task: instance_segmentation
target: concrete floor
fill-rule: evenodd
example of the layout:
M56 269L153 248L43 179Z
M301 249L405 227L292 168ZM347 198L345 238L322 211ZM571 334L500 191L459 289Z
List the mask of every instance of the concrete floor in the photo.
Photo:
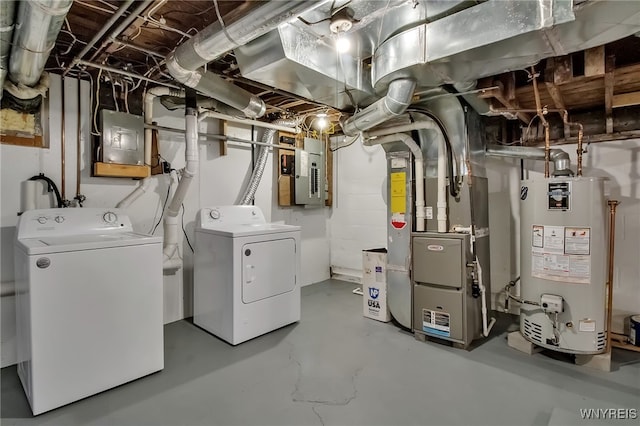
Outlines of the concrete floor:
M368 425L532 425L607 424L600 421L581 421L579 410L593 408L640 408L640 355L616 350L617 371L606 373L575 366L562 356L545 354L529 356L508 348L505 330L513 326L507 317L502 317L490 339L468 352L433 343L422 343L394 326L361 317L361 297L350 293L355 285L338 281L327 281L302 289L302 320L296 324L234 347L206 333L188 321L181 321L165 326L165 369L158 373L33 418L17 378L15 365L1 370L1 425ZM610 424L637 424L637 420L611 420Z

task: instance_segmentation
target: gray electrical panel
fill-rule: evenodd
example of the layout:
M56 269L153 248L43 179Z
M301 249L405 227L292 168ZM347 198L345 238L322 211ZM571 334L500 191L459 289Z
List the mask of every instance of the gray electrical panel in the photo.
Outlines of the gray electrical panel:
M144 165L144 122L141 116L120 112L102 109L101 114L102 132L101 150L99 158L105 163L111 163L137 165Z
M304 138L304 150L296 150L295 157L295 181L294 185L295 193L295 204L304 205L324 205L325 197L325 161L322 141L310 138Z

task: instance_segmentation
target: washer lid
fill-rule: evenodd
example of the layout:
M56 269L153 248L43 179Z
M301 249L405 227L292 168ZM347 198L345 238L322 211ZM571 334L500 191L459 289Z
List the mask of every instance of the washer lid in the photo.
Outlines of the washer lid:
M23 250L29 255L66 252L84 250L123 247L148 244L162 244L162 237L151 236L132 232L127 232L115 233L105 234L83 234L64 236L46 236L39 238L16 239L16 246Z
M231 224L219 227L199 228L195 231L200 232L207 233L230 237L232 238L258 235L275 234L290 232L300 232L300 227L298 226L272 223L263 223L261 224Z

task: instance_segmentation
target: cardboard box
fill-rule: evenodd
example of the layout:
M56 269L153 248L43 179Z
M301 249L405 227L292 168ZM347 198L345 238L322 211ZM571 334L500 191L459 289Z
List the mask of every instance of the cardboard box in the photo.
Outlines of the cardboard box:
M363 291L363 313L365 317L371 318L380 321L387 322L391 320L391 316L387 304L387 279L386 275L387 267L387 250L383 248L378 249L363 250L363 277L362 281Z

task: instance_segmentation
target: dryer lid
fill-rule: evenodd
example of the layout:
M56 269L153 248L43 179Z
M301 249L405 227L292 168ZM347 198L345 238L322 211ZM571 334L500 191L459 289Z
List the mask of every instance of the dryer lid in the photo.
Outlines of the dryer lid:
M200 228L195 231L199 232L208 233L217 235L226 236L231 238L251 236L259 235L276 234L288 232L299 232L301 227L297 226L272 223L265 223L261 224L234 224L230 225L222 224L217 227Z

